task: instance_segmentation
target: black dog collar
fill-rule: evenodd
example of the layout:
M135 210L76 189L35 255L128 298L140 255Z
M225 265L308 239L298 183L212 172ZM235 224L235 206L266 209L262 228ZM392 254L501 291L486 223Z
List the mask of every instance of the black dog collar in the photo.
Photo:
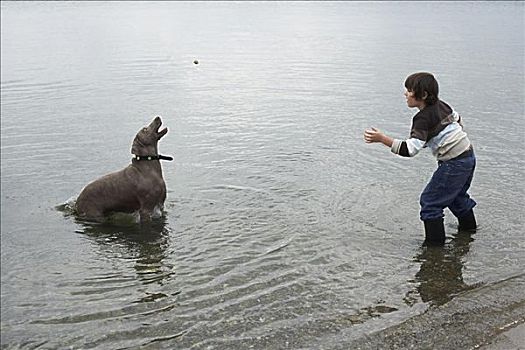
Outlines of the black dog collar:
M165 160L172 161L173 159L174 158L170 156L158 155L143 155L139 156L134 154L132 158L138 161L142 161L161 160Z

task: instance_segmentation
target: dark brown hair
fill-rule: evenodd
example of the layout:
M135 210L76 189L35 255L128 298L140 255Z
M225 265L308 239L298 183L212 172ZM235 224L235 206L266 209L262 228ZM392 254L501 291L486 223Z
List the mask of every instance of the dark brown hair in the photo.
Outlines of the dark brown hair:
M419 100L424 100L426 105L431 105L435 104L438 100L439 87L437 81L432 74L424 72L419 72L410 75L406 78L405 82L405 86L408 91L414 93L414 97ZM426 92L427 96L424 98Z

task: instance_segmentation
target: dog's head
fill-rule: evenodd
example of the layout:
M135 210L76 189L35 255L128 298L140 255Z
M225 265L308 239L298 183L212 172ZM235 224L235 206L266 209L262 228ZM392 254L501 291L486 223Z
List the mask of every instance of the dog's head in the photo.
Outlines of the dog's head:
M157 144L160 139L167 133L168 129L166 128L159 131L162 124L161 118L157 115L149 125L142 128L136 135L132 145L132 153L138 155L142 155L146 154L151 155L157 154Z

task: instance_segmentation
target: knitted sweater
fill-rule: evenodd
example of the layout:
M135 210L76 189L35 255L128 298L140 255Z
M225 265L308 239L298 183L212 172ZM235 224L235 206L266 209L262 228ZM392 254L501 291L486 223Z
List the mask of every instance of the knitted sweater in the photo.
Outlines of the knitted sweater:
M446 161L454 158L470 148L471 144L466 134L463 130L459 114L443 101L438 101L437 103L427 106L416 114L413 118L411 130L409 139L401 140L395 139L390 150L394 153L406 157L414 157L422 148L429 147L437 160Z

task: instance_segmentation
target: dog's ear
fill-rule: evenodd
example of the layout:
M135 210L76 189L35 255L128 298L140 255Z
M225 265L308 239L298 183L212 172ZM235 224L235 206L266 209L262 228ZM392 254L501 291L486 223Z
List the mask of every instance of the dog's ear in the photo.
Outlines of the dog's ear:
M144 146L143 147L142 141L141 143L137 134L132 143L131 153L134 154L141 154L141 150Z
M167 133L168 129L166 128L162 129L161 131L159 131L157 135L158 135L158 140L159 140Z
M140 131L139 131L133 140L133 142L131 145L131 153L134 154L143 154L144 149L146 146L146 145L141 138L141 131L142 133L144 129Z

